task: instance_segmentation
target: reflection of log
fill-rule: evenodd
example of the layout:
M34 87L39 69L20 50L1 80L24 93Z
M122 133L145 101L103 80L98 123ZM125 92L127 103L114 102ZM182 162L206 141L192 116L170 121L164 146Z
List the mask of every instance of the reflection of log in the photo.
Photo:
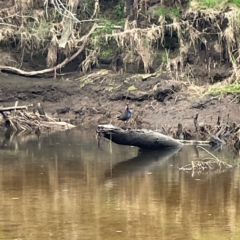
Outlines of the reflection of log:
M154 149L175 148L180 148L184 145L177 140L176 140L168 136L161 134L161 133L148 130L134 130L132 129L128 130L124 130L118 127L116 127L112 125L98 125L97 132L102 135L106 138L109 139L115 143L125 145L135 146L140 148L149 149Z
M126 175L131 175L137 172L141 172L148 171L155 168L156 165L160 166L159 165L164 163L171 157L180 150L178 149L166 149L159 151L155 151L143 150L145 151L139 153L139 155L126 161L121 162L114 165L112 169L105 172L105 178L115 178Z

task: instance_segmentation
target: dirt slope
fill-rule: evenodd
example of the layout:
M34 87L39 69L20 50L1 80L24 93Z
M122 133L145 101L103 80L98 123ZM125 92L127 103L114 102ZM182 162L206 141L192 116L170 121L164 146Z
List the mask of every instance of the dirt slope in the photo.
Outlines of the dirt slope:
M133 114L133 119L136 120L129 123L129 127L139 127L155 129L165 125L176 127L180 121L184 127L190 128L194 127L193 122L193 117L198 111L200 123L215 124L219 115L223 122L230 121L239 122L239 107L238 98L234 95L230 94L225 97L215 96L195 96L191 94L190 88L179 81L173 81L163 74L159 77L152 77L145 79L147 75L131 75L127 74L117 75L107 70L100 70L83 77L73 76L63 76L57 80L36 78L25 78L14 75L0 74L0 101L2 106L12 106L17 100L22 105L41 102L49 115L63 119L69 119L79 125L90 126L96 127L99 124L110 123L124 126L124 123L119 122L117 118L128 101Z

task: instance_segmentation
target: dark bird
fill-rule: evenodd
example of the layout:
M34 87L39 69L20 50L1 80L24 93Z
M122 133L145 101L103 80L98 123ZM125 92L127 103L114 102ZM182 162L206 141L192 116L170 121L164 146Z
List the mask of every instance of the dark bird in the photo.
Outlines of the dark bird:
M119 116L118 117L117 116L118 120L125 121L125 122L129 120L130 119L132 114L129 108L128 103L127 105L124 112Z

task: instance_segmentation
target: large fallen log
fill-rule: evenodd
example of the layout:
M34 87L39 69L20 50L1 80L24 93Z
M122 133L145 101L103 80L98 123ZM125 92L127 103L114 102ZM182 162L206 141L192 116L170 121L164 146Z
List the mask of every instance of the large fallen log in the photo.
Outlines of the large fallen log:
M165 135L158 132L153 132L155 131L141 129L141 130L135 129L137 130L131 129L125 130L115 126L111 125L98 125L97 132L100 135L110 140L115 143L123 145L127 145L134 146L145 149L159 149L176 148L180 148L184 145L179 141L177 140Z

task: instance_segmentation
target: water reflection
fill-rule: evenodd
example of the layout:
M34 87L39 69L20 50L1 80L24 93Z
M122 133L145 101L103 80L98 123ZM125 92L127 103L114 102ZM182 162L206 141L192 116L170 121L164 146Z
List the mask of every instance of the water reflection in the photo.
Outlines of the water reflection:
M138 153L138 149L124 146L110 145L108 141L101 142L101 150L97 145L95 134L87 131L76 130L49 135L25 139L14 139L1 145L0 158L0 239L141 239L240 239L240 200L239 169L218 174L192 177L189 173L179 172L179 168L202 155L201 151L196 152L195 147L187 146L177 152L148 152ZM221 159L229 157L228 162L232 161L231 154L221 152ZM3 142L3 136L0 141Z
M130 159L126 161L123 161L114 165L111 169L106 171L105 176L107 178L114 178L128 175L133 174L136 172L142 172L151 171L151 169L155 168L155 165L159 165L163 164L172 156L180 150L178 149L164 149L160 151L140 150L137 156ZM148 172L149 175L152 172Z

